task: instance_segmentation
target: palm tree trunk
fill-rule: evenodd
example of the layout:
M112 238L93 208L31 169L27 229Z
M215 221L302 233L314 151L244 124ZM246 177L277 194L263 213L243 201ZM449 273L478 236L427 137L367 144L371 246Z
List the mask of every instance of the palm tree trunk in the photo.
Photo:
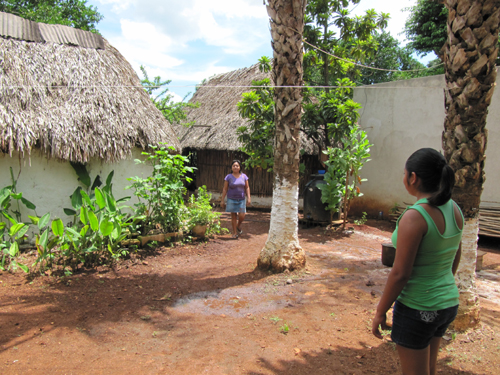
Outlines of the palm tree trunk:
M305 251L299 246L298 235L298 189L300 146L299 134L302 106L302 88L275 88L275 116L276 128L274 150L274 177L273 198L270 227L267 241L259 256L258 266L263 269L270 269L276 272L301 268L305 265ZM272 77L275 86L303 86L302 58L303 54L302 36L304 24L304 13L307 0L269 0L268 11L270 18L274 55Z
M446 81L445 99L446 115L442 140L445 156L451 166L455 171L456 184L453 194L453 198L463 210L465 222L462 250L462 259L456 277L460 292L460 301L459 314L454 325L456 329L461 330L473 327L479 323L479 300L475 284L475 266L477 250L479 204L484 180L484 156L487 142L486 119L496 80L496 70L495 63L498 52L498 39L500 16L500 0L444 0L449 11L448 24L448 38L444 50L445 77Z

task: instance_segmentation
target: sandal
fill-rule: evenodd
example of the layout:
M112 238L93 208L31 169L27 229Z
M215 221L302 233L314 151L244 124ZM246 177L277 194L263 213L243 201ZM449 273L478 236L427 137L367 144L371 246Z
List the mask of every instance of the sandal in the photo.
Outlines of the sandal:
M241 229L237 228L238 234L239 235L241 235L243 232Z
M238 238L238 234L233 234L232 237L233 239L237 239Z

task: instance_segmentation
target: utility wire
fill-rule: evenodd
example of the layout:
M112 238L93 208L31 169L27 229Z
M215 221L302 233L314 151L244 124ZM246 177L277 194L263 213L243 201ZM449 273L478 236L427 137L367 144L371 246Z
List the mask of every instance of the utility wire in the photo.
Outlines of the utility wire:
M361 88L359 87L375 89L393 89L410 88L408 87L372 87L371 85L361 86L330 86L326 85L322 86L263 86L241 85L206 85L194 84L192 85L168 85L168 88L191 88L189 87L200 88L280 88L314 88L318 89L351 88ZM71 88L75 89L82 88L150 88L148 89L167 88L164 86L149 86L145 87L141 85L126 85L110 86L106 85L98 86L94 85L90 86L79 86L75 85L67 86L57 86L49 85L45 86L23 85L12 85L6 86L0 85L0 89L25 88L48 88L52 89L67 88ZM319 51L337 59L367 69L390 72L416 72L429 70L444 65L444 63L439 64L434 66L421 69L405 70L396 70L372 67L357 63L351 60L345 59L332 54L310 43L303 39L304 43ZM424 88L436 88L434 87L421 87ZM289 28L295 31L293 28Z
M351 60L349 60L336 56L317 47L303 39L303 42L308 45L319 51L337 59L345 62L350 63L363 68L381 71L394 72L416 72L428 70L433 69L442 65L445 63L441 63L434 66L420 69L404 70L397 70L380 68L372 67L357 63Z
M175 85L167 87L172 88L186 88L193 87L201 89L202 88L259 88L263 89L270 88L299 88L303 89L322 88L346 88L381 89L411 89L415 88L436 89L443 89L445 88L440 86L418 87L399 87L393 86L375 87L374 85L356 86L346 86L348 85L341 86L337 85L329 86L264 86L242 85L182 85L178 86ZM68 89L80 89L84 88L88 89L105 88L145 88L142 86L125 85L113 86L106 85L98 86L93 85L91 86L54 86L50 85L44 86L16 85L2 86L0 84L0 90L19 88L41 88L43 89L48 88L52 89L54 88L61 89L65 88ZM165 86L148 86L148 88L159 88Z

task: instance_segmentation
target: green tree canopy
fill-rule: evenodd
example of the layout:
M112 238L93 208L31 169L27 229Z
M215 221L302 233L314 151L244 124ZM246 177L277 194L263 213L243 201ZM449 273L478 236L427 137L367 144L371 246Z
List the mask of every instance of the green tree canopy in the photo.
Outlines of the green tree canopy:
M97 10L97 8L87 4L87 0L0 0L0 11L10 13L32 21L50 24L59 24L97 33L96 25L104 18Z
M377 51L372 55L366 58L364 65L393 71L380 70L365 68L361 69L361 77L356 81L363 84L369 84L387 82L397 80L414 78L431 75L440 74L444 72L442 66L432 69L426 69L426 66L413 57L414 49L407 46L400 46L399 41L386 32L377 33L373 36L378 45ZM434 65L429 63L429 67ZM438 64L441 61L437 60Z
M420 55L424 56L433 51L437 56L441 56L441 49L445 44L447 37L447 28L446 24L448 16L448 11L442 1L432 0L419 0L415 6L407 8L411 13L405 24L405 35L409 41L408 46L416 51Z
M189 92L180 103L173 100L174 96L168 92L170 91L166 86L171 83L171 80L162 81L160 76L155 77L151 81L144 66L139 66L143 76L141 83L145 91L147 92L155 106L159 109L167 120L172 124L181 124L185 126L193 125L190 123L183 123L187 117L184 109L191 108L198 108L198 103L188 103L184 101L190 94Z
M353 4L358 4L361 0L309 0L306 9L304 35L307 42L326 52L321 52L306 43L304 47L305 51L304 60L304 80L311 85L334 85L338 80L347 76L352 79L359 78L359 68L355 65L328 55L332 54L342 59L353 60L362 62L369 56L374 54L377 49L377 43L374 38L374 31L384 29L390 16L385 13L377 13L372 8L361 16L353 16L347 8Z
M307 85L314 86L355 85L346 78L360 78L360 67L350 61L364 61L376 52L378 43L375 38L376 32L385 29L389 15L384 13L377 14L373 9L369 10L362 16L353 16L348 9L349 5L357 4L361 0L309 0L306 9L304 35L307 42L321 49L322 52L305 43L304 68L304 80ZM243 98L238 105L239 115L249 120L249 124L238 129L239 140L243 143L242 151L249 155L247 166L259 166L265 169L272 169L273 157L274 115L274 102L269 80L263 80L252 84L260 87L252 92L243 94ZM340 94L331 93L329 89L318 89L304 90L304 113L301 128L302 132L323 151L338 141L332 126L342 115L344 107L338 107L340 96L350 100L352 92L343 88ZM270 60L263 57L260 61L261 70L270 69Z

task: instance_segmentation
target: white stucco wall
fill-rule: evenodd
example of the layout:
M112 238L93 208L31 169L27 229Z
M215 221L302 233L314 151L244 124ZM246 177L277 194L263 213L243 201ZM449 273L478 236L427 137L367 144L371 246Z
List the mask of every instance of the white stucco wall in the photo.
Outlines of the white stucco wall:
M13 168L15 177L19 176L17 186L17 191L22 192L24 197L36 205L36 212L40 217L50 211L52 219L58 217L67 223L71 218L64 213L63 208L71 208L71 202L70 197L79 184L76 173L68 162L63 162L41 156L38 151L34 151L30 158L21 159L18 153L14 153L11 157L7 155L0 156L0 189L11 184L10 170L9 166ZM143 165L136 165L133 159L143 159L140 149L134 149L133 154L129 159L113 164L102 163L100 159L93 159L87 166L92 182L98 174L104 184L109 173L114 169L113 186L113 192L116 199L129 196L133 198L125 204L131 205L137 201L132 190L124 190L131 183L126 179L134 176L145 177L150 174L151 169ZM23 220L29 220L26 214L33 212L25 210L21 203Z
M366 130L369 140L373 145L371 149L371 161L366 163L361 172L361 177L369 179L360 188L365 195L357 200L353 207L354 211L365 211L372 215L380 211L387 215L388 211L395 203L414 202L414 198L407 193L402 182L405 160L416 150L423 147L431 147L441 151L441 137L444 126L445 111L444 104L444 91L445 81L443 75L387 83L354 89L354 100L362 105L360 112L360 126ZM487 120L488 138L485 167L486 179L481 201L500 201L500 169L498 161L500 157L500 148L496 145L500 140L500 92L496 90L492 99Z

